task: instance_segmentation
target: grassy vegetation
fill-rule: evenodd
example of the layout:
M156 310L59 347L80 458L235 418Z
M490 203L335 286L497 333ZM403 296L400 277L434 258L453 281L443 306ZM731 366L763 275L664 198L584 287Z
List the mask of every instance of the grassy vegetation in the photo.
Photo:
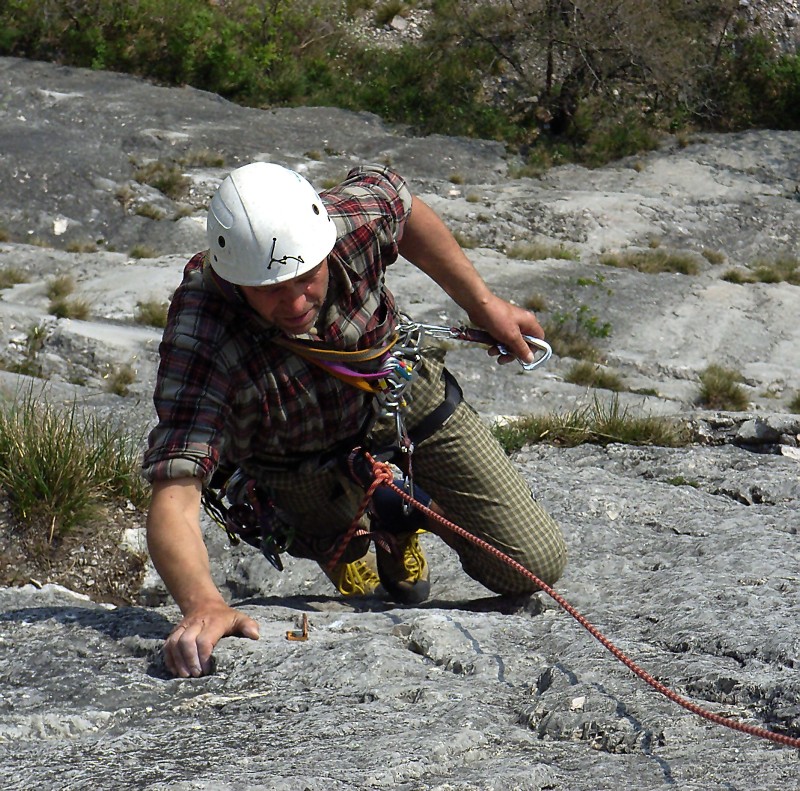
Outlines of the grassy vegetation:
M141 165L134 171L134 179L140 183L151 186L159 191L172 200L180 200L185 197L188 192L191 181L183 172L179 165L173 162L166 162L158 160Z
M255 107L327 105L374 112L387 120L407 124L419 135L435 132L502 140L524 155L525 164L517 175L531 175L563 161L580 161L591 166L654 148L664 130L684 135L696 127L729 130L756 127L800 129L800 56L775 49L769 40L734 22L743 15L729 0L706 0L696 9L676 0L645 6L635 0L611 5L599 0L584 0L578 13L564 13L559 3L498 3L491 0L432 0L422 39L386 48L351 33L350 21L365 9L377 27L416 4L399 0L323 2L319 0L278 0L264 5L241 0L212 3L202 0L90 0L80 3L51 0L7 0L0 8L0 54L135 74L169 85L191 85ZM167 189L182 189L179 176L171 165L162 173ZM214 167L222 159L191 154ZM503 91L491 91L492 82L502 82ZM141 174L151 184L155 174Z
M700 254L712 265L719 265L725 262L726 258L724 253L720 251L704 248Z
M163 219L166 215L165 211L159 207L151 203L145 203L136 207L135 212L134 213L139 216L158 221Z
M95 242L87 240L72 240L65 245L66 252L79 253L96 252L98 249L98 244Z
M601 264L613 267L635 269L641 272L650 274L665 273L676 273L694 275L699 272L699 265L696 257L688 253L667 251L659 248L646 250L609 253L602 255L600 259Z
M10 372L38 378L42 376L42 367L37 356L44 346L46 338L46 329L42 324L30 326L26 334L26 341L24 354L21 360L9 361L4 358L0 358L0 367Z
M223 153L206 148L190 149L190 150L178 158L178 164L184 167L191 168L200 167L221 168L225 166L226 160Z
M751 268L744 269L740 268L733 268L724 273L722 277L726 281L738 284L769 283L779 283L784 282L794 285L800 285L800 259L790 256L782 256L770 261L756 261Z
M71 294L75 288L75 282L73 277L68 274L54 276L48 281L46 291L48 298L52 300L61 299Z
M121 396L125 396L129 394L129 388L136 378L136 373L133 367L127 364L111 367L104 376L105 386L106 391Z
M569 357L592 362L601 362L602 355L597 345L597 340L608 337L612 331L610 323L601 321L588 305L580 303L574 311L556 311L541 322L546 336L555 354L561 357Z
M524 242L517 242L508 246L506 253L507 257L514 259L533 260L542 260L550 258L561 260L579 260L579 255L577 251L566 246L562 243Z
M573 365L564 377L565 382L587 387L619 391L623 389L622 379L615 373L588 361L584 360Z
M85 300L76 298L60 297L52 299L48 308L48 312L58 318L85 320L90 316L90 304Z
M542 295L533 294L522 303L529 309L541 314L539 318L547 339L556 355L594 362L602 362L602 355L597 342L610 336L612 328L610 323L602 320L589 303L598 297L612 296L613 291L605 285L604 275L597 275L591 278L579 277L575 279L575 289L570 291L566 299L567 304L551 310Z
M797 391L790 400L788 407L792 413L800 414L800 391Z
M135 259L150 258L158 257L158 252L153 248L147 245L141 244L136 244L129 252L130 257Z
M596 400L590 405L573 411L539 416L527 416L493 428L493 432L507 453L512 453L529 444L544 443L567 447L572 447L587 443L603 445L614 443L676 447L688 445L690 441L689 435L683 427L667 419L645 415L632 415L627 408L621 409L618 401L615 397L607 406Z
M18 284L28 282L29 278L28 274L16 267L12 266L7 266L0 269L0 289L6 289Z
M134 317L134 321L138 324L154 327L162 329L166 327L169 302L152 299L137 302Z
M144 506L147 498L147 488L139 473L140 455L139 441L96 415L82 414L75 404L65 407L56 406L31 390L11 401L0 404L0 487L8 497L13 514L19 522L46 532L49 543L62 536L79 524L92 521L100 515L104 504L116 499Z
M58 318L63 318L83 320L87 319L90 313L90 305L86 300L70 297L75 287L75 282L71 275L66 274L52 277L47 285L46 293L50 300L48 312Z
M458 230L454 230L453 235L461 248L466 249L475 249L479 244L478 240Z
M746 393L742 387L743 377L737 371L715 364L710 364L700 375L700 389L697 401L700 405L713 409L728 411L743 411L748 408L749 400Z

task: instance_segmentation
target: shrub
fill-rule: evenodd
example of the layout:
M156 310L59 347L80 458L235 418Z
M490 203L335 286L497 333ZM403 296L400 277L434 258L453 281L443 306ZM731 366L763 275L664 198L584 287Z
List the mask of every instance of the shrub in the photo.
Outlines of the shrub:
M377 47L354 36L347 25L359 8L370 8L379 25L408 6L400 0L346 0L331 13L331 4L315 0L254 3L243 0L156 0L61 2L54 0L6 0L0 7L0 54L134 74L170 85L191 85L251 106L326 105L373 112L425 134L433 132L505 140L519 149L526 163L516 175L533 175L563 161L582 161L591 166L653 148L663 129L679 134L697 124L723 129L800 127L800 55L779 53L765 37L749 37L730 23L743 13L730 0L648 3L587 0L567 13L565 3L499 3L492 0L435 0L420 40L395 47ZM492 91L492 80L502 80L503 91Z
M800 414L800 391L796 391L790 401L788 406L789 410L793 413Z
M595 343L596 339L608 337L611 331L611 323L600 321L599 317L592 313L587 305L581 303L573 313L558 311L543 324L545 335L553 350L558 356L569 357L597 362L601 359L601 354Z
M708 72L707 81L700 83L706 98L706 120L710 121L718 128L726 131L738 128L759 127L778 129L797 129L800 124L800 54L777 53L771 41L763 35L748 37L729 35L724 40L714 67Z

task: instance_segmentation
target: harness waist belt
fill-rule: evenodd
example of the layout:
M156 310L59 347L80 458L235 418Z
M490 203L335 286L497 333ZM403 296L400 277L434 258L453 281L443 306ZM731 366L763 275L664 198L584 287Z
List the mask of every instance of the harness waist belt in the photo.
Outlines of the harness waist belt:
M342 455L348 454L354 447L364 444L364 436L356 436L339 443L333 448L316 453L310 453L301 457L291 457L254 460L254 466L260 470L274 472L294 472L305 470L312 472L336 463ZM444 399L439 405L408 432L411 440L415 445L427 439L447 421L463 398L463 392L455 377L445 368L443 374L445 385Z

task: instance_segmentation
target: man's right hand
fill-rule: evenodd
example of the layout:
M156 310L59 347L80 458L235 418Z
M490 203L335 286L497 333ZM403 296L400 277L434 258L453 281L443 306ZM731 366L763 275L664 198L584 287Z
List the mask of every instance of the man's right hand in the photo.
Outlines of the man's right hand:
M254 620L228 606L213 582L207 553L200 526L201 484L195 477L154 482L147 524L148 547L156 569L181 610L183 618L167 639L164 646L165 661L169 671L180 677L196 677L210 673L212 668L211 655L216 643L224 636L242 636L258 640L258 625Z
M167 669L174 675L182 678L203 676L212 672L212 653L215 646L222 637L231 636L239 636L257 640L259 636L258 624L253 619L223 603L214 603L209 606L186 615L171 633L164 644L164 656Z

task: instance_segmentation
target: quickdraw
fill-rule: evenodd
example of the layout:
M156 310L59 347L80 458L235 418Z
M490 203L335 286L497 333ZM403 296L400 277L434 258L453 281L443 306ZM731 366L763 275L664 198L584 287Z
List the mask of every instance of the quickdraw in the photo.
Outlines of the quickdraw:
M413 326L431 336L446 339L465 341L487 346L496 346L501 355L507 355L509 350L486 331L464 326L453 326L422 324L417 323ZM523 339L538 354L533 361L527 363L522 360L518 360L519 364L527 371L534 370L548 361L552 355L552 348L546 341L529 335L522 335ZM405 325L400 325L397 330L402 331Z
M256 482L240 469L236 469L218 488L213 486L205 487L202 494L202 504L207 514L220 526L224 529L231 544L236 545L242 540L259 550L279 572L283 570L283 564L279 554L287 550L293 535L277 529L274 519L274 510L271 501L263 501L264 494L256 489Z

